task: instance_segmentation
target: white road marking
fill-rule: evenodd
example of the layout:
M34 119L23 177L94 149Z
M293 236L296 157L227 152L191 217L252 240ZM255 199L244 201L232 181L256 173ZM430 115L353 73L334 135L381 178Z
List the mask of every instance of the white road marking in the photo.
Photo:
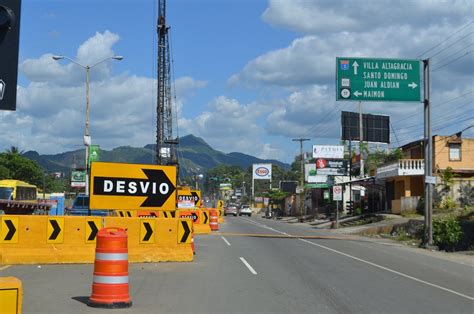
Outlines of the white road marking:
M301 241L330 251L334 253L339 254L358 261L378 268L398 275L405 278L436 288L462 297L472 301L474 301L474 297L460 293L456 291L428 282L406 274L397 271L368 261L334 249L309 241L305 239L298 239ZM287 233L279 231L262 224L251 221L246 219L247 221L256 225L273 231L281 234L288 235Z
M221 237L225 243L229 246L231 246L231 245L225 237L221 236Z
M347 257L367 264L378 268L398 275L407 278L427 285L433 287L443 290L468 299L474 302L474 297L469 296L447 288L425 281L409 275L405 274L383 266L370 262L348 254L344 253L322 245L303 239L299 239L300 241L322 248L330 251Z
M253 275L257 275L257 273L249 263L242 257L240 257L240 259Z
M2 271L12 266L10 265L6 265L1 267L0 266L0 271Z

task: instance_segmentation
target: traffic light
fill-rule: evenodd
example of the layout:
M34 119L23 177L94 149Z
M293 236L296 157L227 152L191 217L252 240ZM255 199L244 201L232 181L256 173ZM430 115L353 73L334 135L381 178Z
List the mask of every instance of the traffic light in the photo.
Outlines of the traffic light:
M21 0L0 0L0 110L16 110L17 79L18 69L19 35L20 33L20 14Z

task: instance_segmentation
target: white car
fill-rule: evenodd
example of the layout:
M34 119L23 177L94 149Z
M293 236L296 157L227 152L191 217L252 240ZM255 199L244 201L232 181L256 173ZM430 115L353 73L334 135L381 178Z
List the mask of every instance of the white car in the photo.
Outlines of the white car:
M239 211L239 216L246 215L248 215L250 218L252 214L252 211L250 207L248 206L250 205L242 205L242 206Z

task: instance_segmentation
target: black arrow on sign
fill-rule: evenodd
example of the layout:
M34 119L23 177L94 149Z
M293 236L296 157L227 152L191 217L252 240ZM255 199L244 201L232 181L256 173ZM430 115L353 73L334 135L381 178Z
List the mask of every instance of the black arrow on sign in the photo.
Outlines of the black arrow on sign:
M7 226L9 230L9 231L4 239L4 241L8 241L12 240L12 239L15 234L17 229L15 227L12 221L10 220L4 220L4 221Z
M143 224L145 228L147 231L143 239L143 241L148 242L150 239L153 233L153 230L148 222L143 222Z
M56 240L61 231L61 229L57 221L55 220L51 220L49 221L54 230L51 235L50 234L49 240Z
M168 199L175 190L176 188L167 176L163 170L151 169L142 169L148 179L130 178L104 177L94 176L94 187L93 191L94 195L115 196L127 196L147 197L140 207L161 207ZM106 180L108 185L112 184L112 191L105 191L105 184ZM160 185L165 185L167 189L166 193L162 194L160 191ZM156 193L152 193L154 189Z
M188 223L185 221L181 221L182 226L185 231L180 241L180 243L185 243L187 239L191 232L190 228L188 227Z
M200 199L197 193L193 191L192 193L191 191L191 196L192 194L193 198L195 205L198 204L198 203Z
M88 241L93 241L95 238L99 230L96 226L94 221L88 221L88 223L91 229L92 229L90 234L88 238Z
M208 220L208 216L207 212L204 211L203 213L205 218L204 223L205 224L206 224Z

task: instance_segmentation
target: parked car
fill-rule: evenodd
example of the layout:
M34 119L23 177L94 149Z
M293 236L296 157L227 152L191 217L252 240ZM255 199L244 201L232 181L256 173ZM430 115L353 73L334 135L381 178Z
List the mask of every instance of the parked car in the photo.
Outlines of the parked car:
M242 205L239 211L239 216L246 215L250 217L251 217L252 213L252 211L249 205Z
M236 206L234 205L230 205L224 209L224 216L230 215L237 216L238 212L238 210Z

